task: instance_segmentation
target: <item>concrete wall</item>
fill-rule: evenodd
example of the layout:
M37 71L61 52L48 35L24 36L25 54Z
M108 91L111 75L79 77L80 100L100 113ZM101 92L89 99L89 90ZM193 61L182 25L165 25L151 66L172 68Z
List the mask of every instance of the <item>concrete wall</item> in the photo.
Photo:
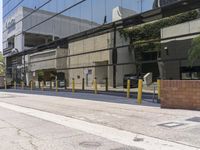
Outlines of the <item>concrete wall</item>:
M76 79L76 83L80 83L82 82L82 78L87 78L88 75L88 81L89 79L88 83L91 84L95 76L95 70L94 68L74 69L73 68L76 67L90 66L94 66L96 62L102 62L109 61L109 51L101 51L103 52L93 53L89 53L87 54L70 57L69 56L68 63L68 68L71 68L69 71L69 79L71 82L72 78L75 78ZM105 34L103 35L98 36L91 38L89 38L73 42L69 43L69 55L73 55L77 54L90 52L96 50L105 49L109 47L110 45L109 41L110 37L110 34Z
M184 23L176 25L161 29L161 38L166 38L182 35L196 32L200 32L200 19L198 19ZM175 38L170 40L166 40L162 42L164 43L171 41L178 40L190 39L195 37L199 35L194 35L196 36L188 36L181 38Z
M187 36L179 38L173 38L169 40L166 40L162 41L161 50L161 59L166 61L159 63L160 73L162 78L165 79L181 79L181 67L189 67L190 65L187 59L188 57L188 52L191 47L191 43L193 38L194 38L199 35L196 35L192 36ZM177 25L161 29L161 38L168 38L176 36L198 32L200 32L200 19L196 20ZM200 66L200 61L194 64L194 66Z
M113 33L109 33L107 34L101 35L94 37L74 42L70 43L69 44L69 55L72 55L82 53L99 50L113 47ZM78 69L70 69L69 72L69 78L71 82L72 78L76 78L78 83L82 83L82 78L87 78L88 77L90 81L87 81L91 84L93 79L96 77L99 84L105 82L105 78L107 77L109 82L109 85L112 86L113 84L113 69L112 65L107 67L101 67ZM107 50L100 52L81 55L70 57L68 61L68 68L73 68L77 67L90 66L99 65L107 63L108 64L112 64L112 50ZM123 84L123 78L125 74L136 73L136 69L135 65L120 65L122 66L117 66L116 71L116 82L117 86L122 86ZM129 63L134 62L135 58L134 52L130 49L128 47L124 47L117 50L118 54L117 63ZM122 38L118 32L116 38L117 47L120 46L128 44L130 42ZM106 77L105 72L107 72L107 76Z
M191 81L187 80L173 80L175 81L169 80L162 80L161 83L161 107L164 108L183 109L189 109L196 110L200 110L200 80Z
M117 63L119 64L135 62L135 55L133 50L128 47L124 47L122 48L118 48L117 51ZM135 74L136 72L136 66L132 64L128 65L118 65L116 69L116 85L118 86L122 86L123 84L123 78L125 74ZM117 32L116 37L116 46L118 47L120 46L129 44L129 40L126 40L122 37L121 37L119 32ZM112 75L113 69L112 67L109 67L109 71L111 72L109 78L110 80L109 81L110 85L112 85L113 73ZM113 33L111 33L111 44L113 47ZM112 60L112 51L110 51L110 60ZM112 64L112 61L111 62Z
M68 49L61 48L57 48L56 51L56 59L57 57L56 62L56 68L54 69L58 69L57 71L58 73L61 72L65 74L65 79L68 80L69 76L69 74L67 68L67 59L69 59L65 56L68 56ZM58 58L60 57L65 57L63 58Z
M42 61L40 60L42 60L54 58L56 57L56 50L48 50L50 51L46 51L30 55L29 57L29 61L31 64L29 66L29 70L32 72L37 70L50 69L55 69L56 67L56 60L54 59L55 60ZM41 61L41 62L32 63L32 62L36 62L34 61Z

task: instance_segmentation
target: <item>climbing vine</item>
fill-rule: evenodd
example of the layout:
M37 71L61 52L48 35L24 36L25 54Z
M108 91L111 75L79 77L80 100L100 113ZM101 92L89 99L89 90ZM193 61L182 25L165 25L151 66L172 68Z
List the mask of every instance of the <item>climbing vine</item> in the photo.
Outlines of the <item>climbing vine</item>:
M167 27L175 25L194 20L198 18L199 18L199 10L194 10L192 11L191 11L183 13L156 21L154 21L150 23L146 23L142 25L135 26L127 28L124 29L120 31L121 37L122 35L125 39L129 39L131 45L131 49L134 50L135 56L137 61L143 60L142 52L159 52L161 48L160 49L161 45L160 42L154 42L152 41L159 40L161 36L161 29ZM141 72L141 65L138 65L137 68L138 72Z
M137 42L138 41L142 41L155 39L159 39L160 37L160 30L163 28L175 25L193 20L198 18L199 16L199 11L197 10L192 10L194 11L186 12L181 14L166 18L156 21L142 25L131 27L121 30L120 33L123 36L127 39L129 38L131 43Z

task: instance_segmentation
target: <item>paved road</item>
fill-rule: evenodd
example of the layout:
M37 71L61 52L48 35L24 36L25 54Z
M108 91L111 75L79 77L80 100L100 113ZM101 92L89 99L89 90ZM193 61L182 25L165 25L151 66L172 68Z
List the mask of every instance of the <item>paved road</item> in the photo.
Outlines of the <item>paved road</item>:
M141 106L137 105L134 99L128 99L120 97L100 95L84 94L77 94L63 93L57 96L52 96L48 93L37 93L41 95L28 94L12 93L14 92L0 92L0 136L1 140L0 149L19 150L23 149L32 150L53 150L57 149L74 150L90 149L95 150L154 150L165 150L175 149L185 150L183 149L193 150L200 149L200 118L200 112L196 111L160 109L158 104L154 104L146 102Z

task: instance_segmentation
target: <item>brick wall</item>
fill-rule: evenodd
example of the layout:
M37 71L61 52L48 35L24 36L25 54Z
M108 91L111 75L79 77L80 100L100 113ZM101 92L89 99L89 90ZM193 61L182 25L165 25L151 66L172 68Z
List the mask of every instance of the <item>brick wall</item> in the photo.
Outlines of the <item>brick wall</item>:
M200 80L191 81L187 80L162 80L161 83L161 107L164 108L184 109L198 110L200 110Z

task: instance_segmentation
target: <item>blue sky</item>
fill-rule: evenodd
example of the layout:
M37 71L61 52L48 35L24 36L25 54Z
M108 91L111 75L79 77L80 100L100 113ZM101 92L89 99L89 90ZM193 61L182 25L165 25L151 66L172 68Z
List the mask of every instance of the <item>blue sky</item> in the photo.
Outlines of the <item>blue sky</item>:
M112 17L112 9L116 7L116 6L120 6L140 12L141 10L141 0L88 0L87 1L70 10L70 11L65 12L64 15L76 17L83 19L91 20L97 22L102 25L104 18L105 14L107 17L108 22L110 22ZM49 4L42 8L42 9L55 12L58 12L62 10L79 1L81 0L52 0ZM4 8L4 14L2 13L2 5L3 1L4 1L4 5L8 0L0 0L0 18L2 19L5 14L6 14L22 0L11 0ZM24 0L24 2L20 5L32 8L41 6L41 5L47 1L48 0ZM143 11L151 10L152 6L153 0L142 0L143 1L142 6ZM2 34L0 34L0 50L2 50ZM2 21L0 21L0 33L2 33ZM14 9L10 14L14 13ZM93 12L93 15L91 15L91 12ZM4 18L4 19L9 16L9 15Z

